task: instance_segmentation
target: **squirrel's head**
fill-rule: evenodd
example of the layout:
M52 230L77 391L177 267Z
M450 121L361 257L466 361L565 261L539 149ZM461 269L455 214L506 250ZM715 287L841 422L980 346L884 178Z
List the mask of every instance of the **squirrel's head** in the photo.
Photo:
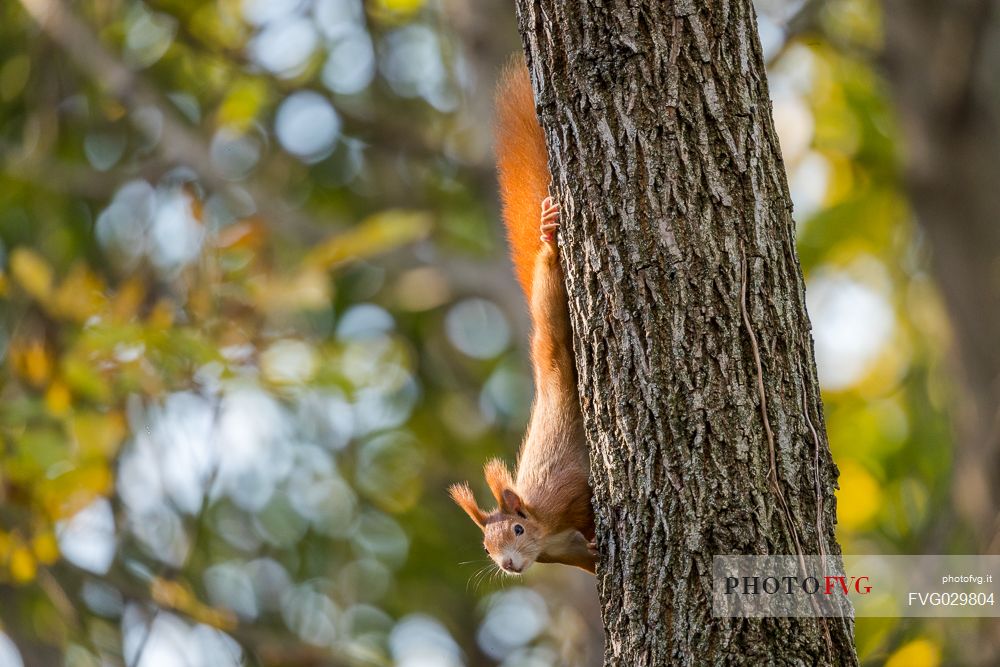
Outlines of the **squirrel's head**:
M468 484L455 484L450 489L450 494L453 499L484 532L484 545L490 557L502 571L512 574L520 574L535 562L542 550L542 540L544 536L540 523L535 519L515 489L511 475L504 464L496 458L486 464L484 472L489 486L498 503L498 508L489 514L480 508Z

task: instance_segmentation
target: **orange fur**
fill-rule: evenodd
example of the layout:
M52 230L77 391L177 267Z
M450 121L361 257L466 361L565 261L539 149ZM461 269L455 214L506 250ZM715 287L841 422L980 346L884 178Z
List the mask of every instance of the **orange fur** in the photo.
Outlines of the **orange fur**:
M505 224L516 274L523 291L530 300L535 258L539 247L538 208L541 201L546 197L550 180L547 151L544 136L536 115L534 99L529 73L523 58L519 56L511 60L501 75L496 96L495 146L499 185Z
M567 297L554 231L558 226L559 206L546 196L550 179L544 138L536 116L530 82L523 59L517 59L505 70L498 88L497 156L504 217L518 279L528 299L533 327L531 347L536 393L529 424L518 458L515 476L500 459L492 459L483 467L486 481L499 506L488 515L476 502L467 484L452 486L450 495L483 530L486 550L501 569L518 574L534 562L565 563L594 573L597 559L589 482L589 457L579 405Z
M493 495L501 509L509 513L513 513L507 505L504 496L505 492L513 493L515 487L512 475L504 462L498 458L492 458L484 465L484 476L489 487Z
M454 484L450 486L449 491L451 497L473 520L480 528L484 528L486 523L486 513L480 508L468 483Z

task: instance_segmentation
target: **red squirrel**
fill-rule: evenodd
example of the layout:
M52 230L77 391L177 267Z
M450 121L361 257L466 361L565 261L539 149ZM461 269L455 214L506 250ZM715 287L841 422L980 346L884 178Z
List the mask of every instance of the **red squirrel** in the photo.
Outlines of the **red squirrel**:
M544 136L536 116L532 89L525 62L519 58L504 71L497 89L496 153L503 214L516 274L529 303L532 323L531 355L536 392L531 414L514 477L503 462L496 458L486 463L483 474L499 506L490 513L480 508L468 483L451 485L450 495L483 531L486 551L499 568L512 575L524 572L533 562L570 564L595 573L597 555L589 476L589 457L579 404L566 290L555 238L559 223L559 205L547 195L550 179Z

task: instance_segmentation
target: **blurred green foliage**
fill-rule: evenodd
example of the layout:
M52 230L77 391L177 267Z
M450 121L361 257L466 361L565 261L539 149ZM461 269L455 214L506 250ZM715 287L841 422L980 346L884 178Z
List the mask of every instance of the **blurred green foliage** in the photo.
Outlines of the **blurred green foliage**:
M511 7L462 1L360 0L89 0L77 3L30 0L0 4L0 206L2 398L0 402L0 629L15 642L24 664L503 665L600 664L600 623L591 579L556 567L538 567L524 583L495 578L469 521L446 500L446 484L466 478L485 497L479 466L491 454L513 459L530 402L525 313L498 233L487 120L496 68L518 45ZM800 226L799 248L809 284L830 438L841 472L838 533L845 550L857 553L932 553L972 548L949 512L950 440L944 409L946 325L897 181L897 136L882 84L870 63L879 35L877 10L869 0L839 0L824 7L814 32L781 39L782 2L760 2L765 48L777 54L770 83ZM963 626L868 618L858 622L858 651L871 664L932 666L959 659ZM47 35L25 8L64 28Z

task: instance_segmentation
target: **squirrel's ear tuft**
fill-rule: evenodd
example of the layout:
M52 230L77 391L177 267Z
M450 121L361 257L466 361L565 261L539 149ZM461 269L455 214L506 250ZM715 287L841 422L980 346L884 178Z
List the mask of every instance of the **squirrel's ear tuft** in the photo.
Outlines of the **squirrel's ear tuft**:
M486 513L480 508L468 483L461 484L453 484L449 489L449 493L451 497L468 515L481 529L485 529Z
M501 460L497 458L492 458L484 465L484 475L487 483L497 502L503 511L507 511L504 505L504 491L513 491L514 485L514 481L505 463Z
M525 517L525 507L520 497L512 490L508 488L502 492L502 498L500 503L503 511L509 514L517 514Z

